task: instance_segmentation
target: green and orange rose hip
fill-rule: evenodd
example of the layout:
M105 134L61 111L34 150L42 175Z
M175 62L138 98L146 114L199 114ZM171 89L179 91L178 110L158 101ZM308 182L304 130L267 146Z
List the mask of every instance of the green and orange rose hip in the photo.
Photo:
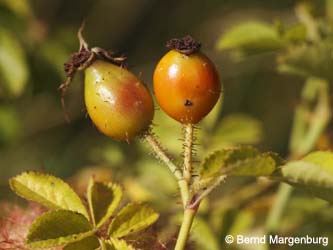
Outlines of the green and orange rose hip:
M82 28L79 32L80 46L79 52L73 54L65 65L65 70L67 74L67 81L61 85L60 88L64 94L76 72L83 69L85 73L84 91L86 109L91 119L98 129L104 134L115 139L128 141L148 130L154 115L154 105L151 94L142 81L132 73L123 67L125 57L115 57L114 53L98 48L93 48L89 50L87 45L83 39L81 34Z
M123 68L118 66L98 59L85 70L85 103L89 116L100 131L106 135L119 140L128 140L134 137L144 130L148 128L153 118L154 110L154 106L152 98L148 90L145 86L134 74Z

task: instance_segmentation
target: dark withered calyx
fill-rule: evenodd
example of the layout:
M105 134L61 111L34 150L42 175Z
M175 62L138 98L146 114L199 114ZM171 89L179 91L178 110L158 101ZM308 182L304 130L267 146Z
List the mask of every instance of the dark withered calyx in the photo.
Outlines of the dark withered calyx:
M190 55L194 53L199 51L201 47L201 43L197 42L192 36L188 35L184 37L179 39L180 38L174 38L168 41L167 40L166 46L167 48L176 50L177 51L181 53L186 55Z
M72 76L75 71L87 62L89 58L90 58L92 53L90 51L86 50L81 50L83 51L73 53L68 60L64 65L64 70L67 76Z

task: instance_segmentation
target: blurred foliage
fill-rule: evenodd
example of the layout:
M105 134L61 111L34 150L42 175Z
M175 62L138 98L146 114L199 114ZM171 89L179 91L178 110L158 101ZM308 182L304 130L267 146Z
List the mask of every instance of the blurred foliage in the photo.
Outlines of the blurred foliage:
M283 47L283 41L279 38L278 30L271 26L267 24L253 21L254 22L247 22L243 24L237 26L231 30L225 35L217 42L217 49L232 49L239 48L245 53L250 54L254 54L262 52L274 50Z
M63 65L70 53L77 50L76 32L83 18L88 19L85 34L91 45L122 52L128 56L130 68L142 78L151 89L152 75L155 64L165 51L164 44L166 40L189 33L203 43L203 49L216 64L224 86L225 102L216 106L214 110L196 129L198 139L197 154L200 158L217 149L243 144L256 144L260 149L277 152L286 157L298 155L315 148L323 150L332 149L332 100L333 34L333 5L331 0L323 1L257 1L234 0L189 1L117 0L113 1L17 0L0 0L0 199L12 199L12 194L8 192L8 178L25 170L37 169L64 177L74 176L69 180L82 195L91 176L101 181L116 180L125 184L125 196L133 200L149 202L162 213L161 234L166 239L173 238L178 228L171 225L168 219L178 213L180 200L177 196L173 178L167 170L154 160L149 149L138 140L130 145L113 141L100 135L86 116L82 96L82 76L77 76L66 97L66 107L71 119L70 123L66 122L56 87L64 80ZM225 247L224 238L227 234L263 235L266 217L275 197L275 185L264 180L255 181L251 178L233 177L214 192L214 200L206 200L197 220L192 239L199 249L206 249L198 234L212 239L208 249L213 250ZM286 235L326 235L332 237L332 211L324 201L305 197L301 192L295 191L279 226L279 233ZM182 131L178 124L157 109L154 121L155 125L154 131L176 159L180 159ZM303 245L293 249L313 249ZM295 122L298 116L302 117L302 123ZM290 135L297 125L296 132ZM234 245L227 249L236 249Z

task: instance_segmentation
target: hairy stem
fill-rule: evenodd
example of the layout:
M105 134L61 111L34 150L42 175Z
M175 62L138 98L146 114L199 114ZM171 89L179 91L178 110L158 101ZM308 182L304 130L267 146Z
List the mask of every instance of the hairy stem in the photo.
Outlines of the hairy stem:
M177 180L181 195L183 204L184 208L185 207L189 198L189 189L188 184L186 180L184 180L183 175L180 169L176 166L168 155L166 151L157 140L155 136L154 136L150 131L145 134L143 138L145 139L150 146L154 152L157 158L161 160L169 169L173 174Z
M197 211L197 207L193 208L191 207L187 207L189 208L185 209L182 223L178 236L175 248L174 250L184 250L186 245L186 243L189 237L191 228L193 223L193 221Z
M193 158L192 160L193 140L193 124L187 124L185 125L184 126L184 158L183 175L185 180L189 183L191 182L192 174L192 166Z
M187 240L188 240L195 215L199 206L200 202L194 205L190 205L190 200L191 198L188 191L188 194L185 200L183 198L184 210L184 214L182 224L178 236L175 248L175 250L184 250L186 245ZM188 190L191 183L192 176L193 152L193 124L184 124L184 161L183 165L184 189Z
M176 243L175 250L184 250L186 243L188 239L195 215L200 204L200 200L194 204L190 205L191 198L189 189L191 181L192 175L192 167L193 161L192 157L193 145L193 124L185 124L184 127L184 159L183 172L175 165L167 154L164 148L160 144L150 130L144 135L144 139L146 140L153 150L158 158L166 164L177 180L181 195L184 209L184 215L182 223Z

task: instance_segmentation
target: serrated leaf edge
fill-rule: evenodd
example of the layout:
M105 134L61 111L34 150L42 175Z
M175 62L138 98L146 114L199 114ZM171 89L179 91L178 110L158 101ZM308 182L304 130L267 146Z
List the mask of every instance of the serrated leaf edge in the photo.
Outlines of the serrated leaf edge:
M95 182L92 178L89 183L87 192L87 196L89 207L90 213L92 220L93 224L98 228L102 226L113 214L114 212L117 208L118 207L121 200L122 196L123 195L121 186L117 184L109 182ZM113 192L114 190L114 189L120 193L120 194L117 200L116 201L112 201L112 205L108 207L105 217L104 215L97 224L96 226L96 222L95 219L93 206L91 198L91 189L95 183L98 183L106 186L112 190Z
M80 201L82 212L81 210L64 208L57 205L52 202L47 200L42 196L36 192L34 191L32 192L46 201L47 202L43 203L36 202L51 209L63 209L71 211L76 212L83 215L88 219L89 219L88 213L81 200L74 190L70 187L70 185L61 179L52 175L48 174L41 173L36 171L27 171L13 177L9 179L9 185L11 189L15 194L24 199L30 201L32 201L37 202L35 201L27 198L23 195L18 192L14 186L14 182L16 182L25 188L29 190L31 190L20 183L21 182L16 181L16 178L23 175L35 174L36 175L42 176L55 178L65 186L67 186L77 198L78 201ZM45 205L48 204L50 205Z
M113 225L115 221L118 216L122 215L123 211L126 211L127 208L134 205L139 205L147 208L153 211L153 214L148 217L150 218L147 226L145 227L149 227L150 226L158 220L159 216L159 214L152 209L152 208L145 204L139 203L129 203L121 209L114 219L113 219L108 228L108 235L111 237L118 238L126 236L131 234L134 233L134 232L127 233L127 234L119 236L112 235L112 231L111 230ZM145 229L143 228L141 229L135 232L137 232ZM125 221L124 223L126 223Z
M222 163L221 165L221 169L218 173L206 178L215 178L220 175L228 175L228 173L236 168L241 167L241 163L248 160L252 160L257 158L268 157L275 163L275 168L277 168L278 164L277 160L278 154L277 154L273 152L268 152L260 153L260 151L254 147L253 147L249 145L241 145L243 146L238 146L230 148L223 149L212 152L205 157L201 164L201 172L205 170L207 168L203 168L209 159L210 160L214 157L215 159L220 152L225 151L226 153L223 159L225 162L226 168L222 168ZM236 161L232 161L228 158L237 150L253 150L254 153L258 155L254 156L253 156L246 159L241 159ZM281 160L283 160L282 157Z
M27 235L26 239L26 243L29 248L40 249L48 247L51 247L58 246L71 243L76 242L85 238L91 236L95 234L97 230L92 229L86 232L75 234L70 235L57 238L38 241L29 242L29 238L31 234L31 228L32 228L38 223L39 223L38 219L45 215L50 214L56 211L69 211L77 214L82 216L86 219L81 213L76 212L69 210L59 209L55 209L57 210L51 210L44 213L33 222L29 229L28 235ZM61 243L57 244L56 241L60 240L61 239L62 239ZM66 241L68 240L66 239L71 239L73 236L75 239ZM88 219L87 222L89 223ZM67 242L62 242L65 241Z

